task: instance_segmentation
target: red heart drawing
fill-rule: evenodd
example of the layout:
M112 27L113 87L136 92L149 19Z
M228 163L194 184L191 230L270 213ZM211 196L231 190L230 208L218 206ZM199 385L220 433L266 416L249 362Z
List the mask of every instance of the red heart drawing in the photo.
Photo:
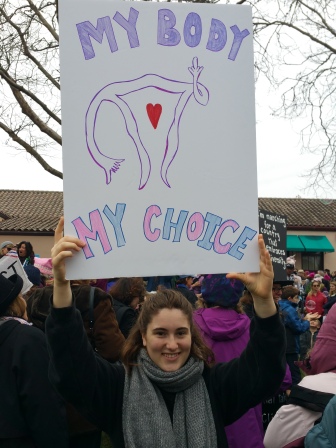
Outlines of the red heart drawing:
M157 128L160 117L162 112L162 108L161 104L156 104L154 105L150 103L146 105L146 107L147 113L151 123L155 130Z

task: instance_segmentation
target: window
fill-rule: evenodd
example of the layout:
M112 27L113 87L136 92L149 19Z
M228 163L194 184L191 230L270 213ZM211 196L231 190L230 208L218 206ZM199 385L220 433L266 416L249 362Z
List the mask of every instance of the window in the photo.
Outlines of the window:
M313 271L322 270L324 269L323 264L323 252L302 252L301 256L302 258L302 269L305 270Z

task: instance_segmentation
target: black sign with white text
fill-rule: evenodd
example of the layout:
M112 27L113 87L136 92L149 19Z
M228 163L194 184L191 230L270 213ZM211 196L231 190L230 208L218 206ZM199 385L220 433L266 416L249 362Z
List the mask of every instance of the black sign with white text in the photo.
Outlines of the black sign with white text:
M273 212L263 210L259 210L259 232L263 235L266 247L271 256L274 272L274 279L280 281L286 280L287 278L285 269L286 263L286 254L287 249L286 245L287 227L287 219L285 215L279 215Z

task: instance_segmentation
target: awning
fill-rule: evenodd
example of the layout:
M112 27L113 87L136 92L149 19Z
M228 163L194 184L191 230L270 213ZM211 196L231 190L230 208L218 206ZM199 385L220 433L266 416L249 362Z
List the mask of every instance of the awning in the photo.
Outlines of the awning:
M299 252L303 252L306 250L301 241L298 235L287 235L287 249L288 251Z
M305 249L305 251L312 252L334 252L335 250L334 248L326 236L313 236L299 235L299 239L300 239Z
M295 252L333 252L336 251L326 236L318 236L296 235L287 235L287 250Z

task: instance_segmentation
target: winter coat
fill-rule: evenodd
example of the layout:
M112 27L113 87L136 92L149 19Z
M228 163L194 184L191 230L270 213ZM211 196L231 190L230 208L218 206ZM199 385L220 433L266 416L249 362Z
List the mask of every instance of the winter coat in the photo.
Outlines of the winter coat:
M71 289L73 293L76 307L81 313L82 321L87 337L91 345L100 356L110 362L115 362L119 360L121 349L125 340L118 326L112 304L112 297L99 288L95 288L94 293L94 311L93 315L94 321L92 331L90 328L90 296L91 286L87 285L72 285ZM50 303L53 292L53 287L50 286L36 290L30 297L27 302L27 313L30 321L44 332L46 319L50 311L51 304ZM70 435L74 438L79 437L84 434L100 432L97 428L85 419L83 415L79 414L74 407L68 403L66 404L68 424Z
M126 305L113 297L113 308L115 312L117 321L120 329L125 339L127 338L138 317L138 312L131 307Z
M249 334L250 324L250 320L247 315L237 313L236 311L217 307L219 308L203 308L199 309L194 312L194 320L200 330L204 340L209 347L214 351L216 362L227 362L234 358L239 357L241 353L245 348L250 338Z
M331 399L324 412L323 417L320 423L314 426L308 433L305 439L305 448L332 448L336 447L336 396Z
M323 304L324 314L327 315L330 309L336 302L336 294L332 295L327 298L327 303Z
M310 325L309 321L303 319L298 315L297 308L297 304L294 303L287 300L280 299L278 303L281 311L282 316L286 330L287 345L286 352L288 354L299 353L300 349L299 339L299 335L303 333L309 329Z
M238 313L233 310L217 307L213 308L199 309L194 312L194 320L198 327L206 344L211 348L214 353L216 363L230 361L235 358L239 357L242 352L246 347L250 338L250 320L247 315ZM244 447L263 448L263 435L262 412L261 403L255 407L250 409L239 419L225 428L229 448L240 448Z
M80 409L85 409L95 420L96 424L109 434L114 448L124 448L124 441L122 427L122 414L125 371L124 366L109 364L104 360L95 356L87 341L78 311L73 307L53 308L46 322L46 331L51 358L50 367L50 380L64 397ZM208 391L217 433L217 448L227 448L224 425L229 425L252 407L277 390L285 373L285 351L284 328L277 314L268 318L263 319L256 317L251 321L251 335L249 343L239 359L235 359L227 363L220 363L211 368L204 367L203 376ZM139 412L141 412L141 403L139 403Z
M307 312L316 313L316 312L322 316L324 312L323 306L327 303L327 299L325 295L321 292L317 291L316 295L310 294L308 294L305 300L305 305Z
M63 448L68 447L68 434L64 402L53 388L48 379L48 367L49 359L45 337L42 331L29 325L23 324L15 320L1 321L0 323L0 389L1 393L0 406L0 444L1 448L12 447Z
M116 362L120 356L120 352L124 342L124 338L118 326L112 304L111 296L99 288L95 288L94 295L94 324L91 332L89 323L90 315L90 306L89 301L91 286L87 285L72 285L71 288L74 295L76 307L81 313L85 329L91 344L102 357L110 362ZM27 302L27 313L31 322L40 329L44 331L45 321L50 311L50 302L53 292L53 286L47 286L47 287L36 290Z
M183 284L180 284L176 286L177 291L178 291L190 302L194 309L197 299L197 297L195 293L187 288L187 286Z
M281 407L277 412L269 424L265 434L264 442L265 448L281 448L289 446L303 447L304 439L307 433L314 425L315 421L321 417L322 413L313 411L309 409L293 404L288 404ZM321 392L332 393L336 393L336 374L330 372L328 373L322 373L317 375L307 376L298 384L303 387Z

